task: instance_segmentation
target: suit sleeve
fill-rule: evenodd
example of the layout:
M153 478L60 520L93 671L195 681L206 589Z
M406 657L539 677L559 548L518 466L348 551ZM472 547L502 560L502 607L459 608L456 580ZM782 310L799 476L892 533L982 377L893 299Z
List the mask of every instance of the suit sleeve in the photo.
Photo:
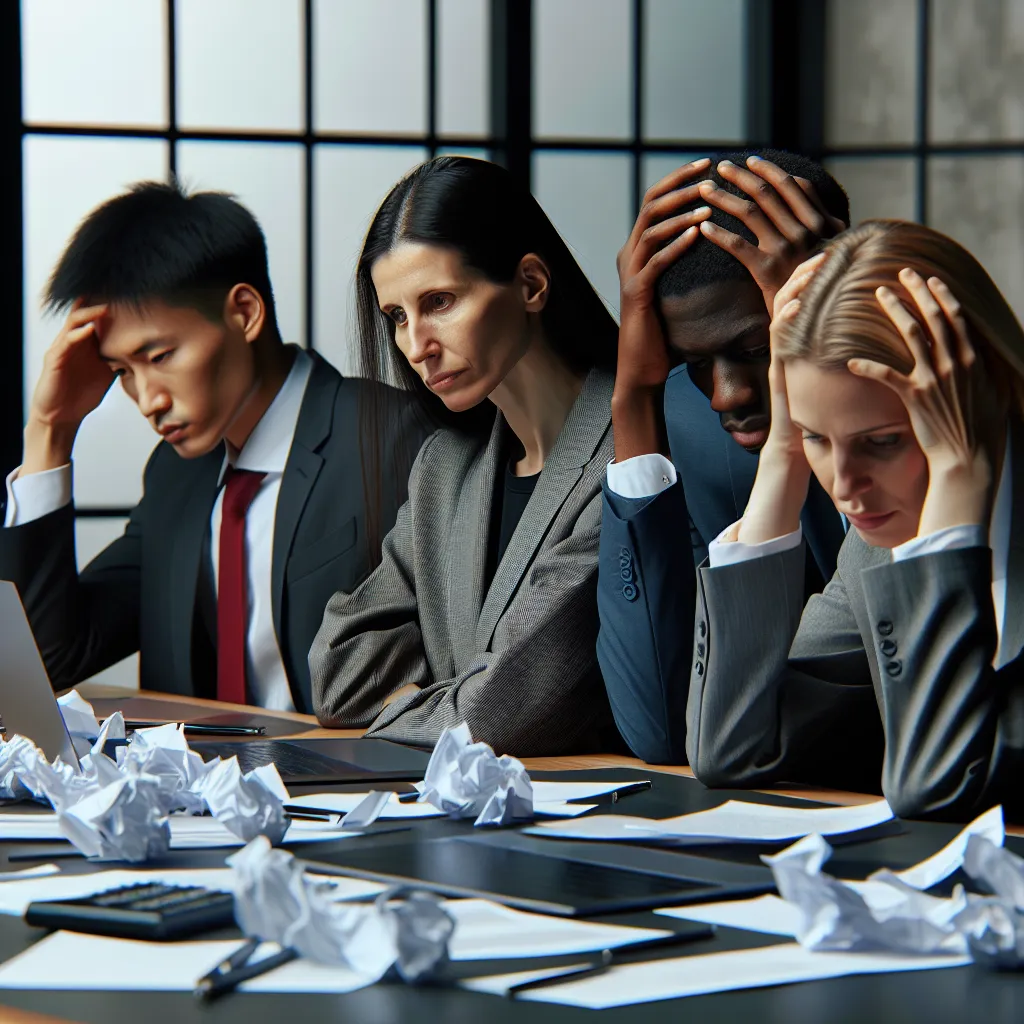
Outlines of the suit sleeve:
M76 684L138 650L142 535L147 517L146 496L132 512L124 534L97 555L81 573L77 571L73 505L68 505L25 524L0 530L0 576L16 583L53 687L60 690ZM156 463L165 456L160 445L147 466L145 480L148 489Z
M688 512L681 482L676 482L651 499L626 499L604 487L604 514L601 528L598 585L599 628L597 654L616 725L633 753L647 762L662 764L685 763L685 715L694 637L688 625L694 622L695 584Z
M695 634L706 639L706 656L694 659L687 712L687 751L695 776L709 786L751 785L798 779L847 788L865 788L864 778L878 777L880 727L866 652L840 573L804 606L804 544L760 559L700 570Z
M864 570L862 580L879 663L886 748L883 764L883 789L895 811L901 815L963 818L988 805L1005 800L1020 807L1019 787L1024 751L1024 691L1021 656L998 671L992 668L997 636L991 593L991 550L986 546L938 552Z

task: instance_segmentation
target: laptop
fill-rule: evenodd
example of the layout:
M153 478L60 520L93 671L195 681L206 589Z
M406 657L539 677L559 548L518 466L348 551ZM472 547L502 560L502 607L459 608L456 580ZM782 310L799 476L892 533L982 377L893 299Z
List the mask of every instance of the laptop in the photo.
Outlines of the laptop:
M358 783L416 781L422 780L431 753L380 739L327 738L303 740L265 740L232 742L190 741L190 747L207 760L217 756L228 758L236 755L243 771L274 762L285 783ZM0 722L6 738L19 733L33 740L51 760L59 755L67 764L80 765L15 585L0 580Z
M66 763L79 767L79 761L56 699L17 590L12 582L0 580L0 723L6 740L18 734L28 737L52 760L58 756Z

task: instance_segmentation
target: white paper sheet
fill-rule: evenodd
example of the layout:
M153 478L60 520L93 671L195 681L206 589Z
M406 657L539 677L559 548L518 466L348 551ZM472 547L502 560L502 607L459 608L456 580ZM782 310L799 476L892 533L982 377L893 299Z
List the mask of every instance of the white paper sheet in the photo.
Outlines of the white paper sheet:
M555 955L610 948L668 934L666 931L582 921L518 911L486 900L469 899L445 901L444 907L456 920L456 928L449 945L452 960L467 960Z
M19 989L192 991L197 980L239 947L238 940L159 943L117 939L57 931L0 967L0 989ZM240 986L240 991L345 993L363 987L371 981L344 968L323 966L299 959ZM255 956L264 956L261 949Z
M570 822L545 823L525 830L529 834L558 838L646 842L662 842L675 845L699 845L742 842L783 842L814 833L831 836L854 832L892 820L892 812L885 800L848 807L796 808L732 800L710 810L664 819L652 819L615 815L597 815Z
M752 949L661 960L613 968L603 974L523 993L517 999L554 1003L596 1009L690 996L845 976L956 967L970 963L969 957L929 957L867 954L811 953L796 944L783 944ZM475 991L503 994L512 983L553 973L547 970L469 980L460 984Z
M344 814L355 808L368 793L322 793L318 794L309 794L289 799L289 805L324 809ZM445 817L444 812L430 804L421 802L400 803L396 793L389 800L381 814L379 819L411 819ZM564 802L568 798L576 799L569 789L566 797L535 802L534 809L536 815L544 817L575 817L593 809L596 805ZM592 793L594 787L587 784L582 784L587 792L581 792L578 796L597 795ZM576 784L551 783L554 787L572 786ZM620 785L609 783L601 785L612 787Z
M0 872L0 883L16 882L27 879L43 877L60 873L60 867L54 863L49 863L20 870Z
M55 874L42 879L36 878L8 882L0 886L0 913L21 916L31 901L36 900L74 899L90 895L97 892L135 884L161 883L174 886L199 885L212 889L231 891L233 872L226 868L145 870L116 869L82 874ZM355 899L377 894L387 888L379 883L337 876L329 876L310 873L310 877L330 888L332 897L336 899Z

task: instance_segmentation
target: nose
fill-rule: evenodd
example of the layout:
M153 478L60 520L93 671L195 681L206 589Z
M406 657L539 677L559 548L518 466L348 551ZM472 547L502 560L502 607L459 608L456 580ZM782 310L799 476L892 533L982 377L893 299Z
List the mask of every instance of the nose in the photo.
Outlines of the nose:
M756 375L726 360L716 360L712 369L711 392L710 396L712 409L719 414L748 409L760 410L762 405L762 396Z
M440 345L434 334L428 318L410 317L407 327L407 360L414 366L440 354Z
M171 404L170 396L163 386L147 381L144 374L136 374L133 381L134 398L141 413L146 417L150 419L157 417L169 411Z
M851 501L871 488L872 479L859 460L839 445L834 445L833 450L833 469L832 496L836 502L847 502Z

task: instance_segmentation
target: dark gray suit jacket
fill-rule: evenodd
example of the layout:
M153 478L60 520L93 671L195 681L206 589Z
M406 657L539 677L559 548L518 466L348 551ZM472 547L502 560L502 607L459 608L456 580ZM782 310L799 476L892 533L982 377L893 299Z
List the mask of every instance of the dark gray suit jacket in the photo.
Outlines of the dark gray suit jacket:
M869 547L851 530L840 553L838 571L823 593L803 605L801 585L804 548L736 565L701 569L696 633L707 654L694 663L688 709L688 751L695 776L711 786L762 785L789 779L881 789L898 815L964 818L999 801L1019 810L1022 804L1020 781L1024 766L1024 655L995 671L991 666L998 640L991 593L992 565L988 546L941 552L893 563L889 550ZM1008 566L1004 643L1013 652L1024 642L1024 429L1014 423L1011 545Z
M665 418L677 482L653 498L626 499L605 488L598 591L600 622L597 652L613 712L621 734L635 755L651 763L685 763L685 712L693 654L692 635L687 624L693 621L696 595L694 568L706 558L709 542L743 515L757 471L758 457L740 448L722 428L719 418L683 367L670 374L665 393ZM808 561L803 591L807 596L820 590L835 571L836 557L844 537L841 518L816 481L812 481L801 522L813 555Z
M209 525L224 456L223 445L198 460L183 460L167 443L157 445L144 475L144 497L132 512L124 533L78 573L76 567L73 506L68 506L28 524L0 530L0 577L16 582L54 688L70 687L134 652L140 651L140 685L145 689L205 697L216 695L216 609L200 565L209 557ZM365 381L345 378L314 352L314 361L281 485L275 519L272 564L273 619L294 703L300 712L312 712L307 653L329 597L339 589L352 589L368 572L357 409ZM385 529L394 521L398 494L385 497Z
M595 370L588 375L489 586L485 574L495 481L500 471L504 420L499 414L489 439L442 429L421 450L409 481L410 496L384 546L382 563L357 591L332 597L309 656L317 712L324 725L368 727L371 735L421 745L433 745L444 728L466 720L474 737L517 757L606 748L614 730L594 651L597 627L596 586L602 478L612 451L610 420L611 375ZM384 699L409 682L422 689L384 706Z

